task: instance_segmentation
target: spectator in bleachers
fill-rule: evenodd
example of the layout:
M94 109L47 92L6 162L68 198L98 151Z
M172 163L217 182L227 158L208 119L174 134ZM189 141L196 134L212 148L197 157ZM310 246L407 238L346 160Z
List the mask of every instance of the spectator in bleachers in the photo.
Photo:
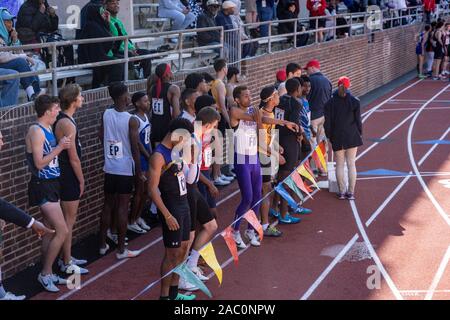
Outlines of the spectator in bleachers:
M112 36L110 28L110 13L102 7L96 6L88 6L86 15L87 21L85 27L80 31L80 39L108 38ZM79 63L88 63L112 60L114 59L109 54L114 45L114 41L79 45L78 52L78 57ZM115 64L111 65L98 67L93 68L93 75L92 88L99 88L102 84L106 85L110 83L123 80L123 64Z
M198 18L203 12L202 6L196 1L198 0L181 0L183 5L184 5L191 10L189 11L195 16L195 20L187 27L192 28L194 28L194 30L197 26L197 22Z
M269 21L273 20L274 16L274 0L256 0L257 9L258 13L259 21L262 22ZM269 34L269 26L270 25L266 24L264 25L260 25L260 36L263 37L267 37Z
M253 23L257 22L257 13L256 0L245 0L245 2L246 18L245 16L246 23Z
M277 6L277 16L279 20L283 20L294 19L298 17L297 1L293 0L280 0ZM294 31L295 26L295 22L285 22L279 24L278 29L278 33L281 34L290 33ZM297 47L306 45L308 40L309 36L308 34L302 34L297 36ZM297 22L297 32L306 31L306 28L299 22ZM289 37L287 42L292 42L294 37Z
M21 7L18 13L18 17L16 26L19 36L19 38L23 44L35 43L39 42L39 33L54 33L58 28L59 19L56 14L55 9L50 6L46 0L27 0Z
M4 80L0 81L0 108L9 106L17 104L18 95L19 89L19 78L14 79ZM19 73L14 70L0 68L0 77L15 74Z
M234 9L234 13L231 17L233 24L233 29L239 29L241 41L244 41L250 39L250 37L246 32L244 26L244 24L240 16L241 5L241 1L239 0L229 0L232 2L237 6ZM247 43L242 46L242 58L251 57L255 55L258 48L258 42L254 42L250 43Z
M120 8L119 4L120 0L105 0L105 6L106 10L110 13L110 29L113 37L119 36L123 36L128 35L124 25L118 17L119 10ZM113 50L107 54L111 57L119 58L119 59L124 57L124 41L116 41L113 46ZM128 51L129 57L133 57L142 55L146 55L151 53L149 50L141 49L137 49L130 39L128 42ZM143 71L143 77L148 78L151 73L151 59L146 59L139 61L140 69L144 70Z
M158 16L161 18L167 18L173 20L172 30L183 30L185 29L194 22L196 18L194 14L190 10L190 9L186 7L182 4L180 0L160 0L159 3Z
M89 6L98 6L98 7L103 5L104 0L91 0L81 9L80 14L80 28L76 31L79 32L85 27L87 20L87 11ZM78 38L78 32L77 34L77 40Z
M321 17L325 16L326 2L325 0L307 0L307 9L309 10L310 24L310 29L314 30L317 29L321 30L320 29L325 27L326 20L322 18L314 19L311 18ZM323 41L323 31L318 31L318 41L321 42Z
M325 13L326 17L327 15L325 27L328 28L335 27L336 25L336 17L335 17L337 13L336 6L336 0L329 0L327 7L325 11ZM326 34L325 39L327 41L331 40L334 38L335 30L331 29L327 30L325 34Z
M219 0L208 0L206 3L206 9L204 13L200 14L197 20L197 27L200 28L216 27L217 25L215 19L220 9L220 4ZM200 46L215 45L220 44L221 38L220 40L221 34L220 30L209 30L211 31L197 32L197 41ZM220 48L218 50L220 54Z
M231 17L234 13L234 10L236 7L235 3L231 1L224 1L222 5L222 10L216 15L215 20L217 26L222 26L226 32L226 30L232 30L233 28L233 23Z
M431 22L431 15L436 9L436 5L435 0L423 0L424 11L425 19L425 24L430 24Z

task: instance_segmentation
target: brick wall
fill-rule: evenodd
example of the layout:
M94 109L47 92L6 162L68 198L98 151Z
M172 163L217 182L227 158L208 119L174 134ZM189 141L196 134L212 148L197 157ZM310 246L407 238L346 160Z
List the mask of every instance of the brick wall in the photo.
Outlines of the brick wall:
M417 30L415 25L376 33L373 43L369 43L367 36L360 36L327 43L264 56L243 62L241 67L256 103L261 87L274 83L276 70L283 68L287 62L293 61L304 64L311 58L318 58L323 66L323 71L335 84L338 77L344 75L351 77L355 94L362 95L414 69L416 64L414 36ZM76 116L79 126L83 149L82 165L86 176L86 191L81 203L78 220L74 232L75 241L98 231L99 213L102 207L103 196L102 149L97 136L101 115L110 101L104 88L84 93L86 103ZM24 138L29 125L36 119L30 104L13 109L0 111L0 127L6 143L0 157L0 196L10 202L29 212L32 216L40 218L37 208L28 209L27 184L29 177L25 159L25 147ZM0 260L5 279L40 259L40 243L33 234L8 223L4 231L3 256ZM145 83L130 84L130 92L145 89ZM182 80L183 75L177 75L177 80Z

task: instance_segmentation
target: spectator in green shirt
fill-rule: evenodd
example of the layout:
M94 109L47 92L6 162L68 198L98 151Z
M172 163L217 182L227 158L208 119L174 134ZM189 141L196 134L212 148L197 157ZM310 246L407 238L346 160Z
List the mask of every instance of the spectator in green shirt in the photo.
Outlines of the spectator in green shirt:
M128 35L123 23L118 17L118 15L120 8L120 0L105 0L105 6L106 10L110 13L110 29L113 36L123 36ZM109 57L123 58L124 54L124 41L116 41L112 49L108 54ZM153 52L148 50L142 49L138 49L129 39L128 44L129 57L151 54ZM140 67L143 71L143 74L145 78L149 77L151 73L151 59L145 59L139 61Z

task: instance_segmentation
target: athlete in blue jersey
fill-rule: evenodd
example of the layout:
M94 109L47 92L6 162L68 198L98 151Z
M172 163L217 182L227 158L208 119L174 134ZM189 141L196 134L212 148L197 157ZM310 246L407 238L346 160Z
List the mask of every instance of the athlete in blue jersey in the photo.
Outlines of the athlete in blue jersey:
M26 138L26 156L31 173L31 178L28 188L29 202L30 206L39 206L46 225L55 230L55 234L49 234L43 237L42 247L43 257L43 267L41 272L38 277L38 280L47 291L54 292L60 291L54 284L66 284L66 281L53 274L52 270L52 266L68 234L68 230L59 201L60 199L59 195L60 191L59 181L60 171L58 159L58 155L64 150L70 148L71 144L71 136L61 138L58 144L52 130L52 126L55 122L60 110L58 99L47 95L42 95L35 100L35 110L37 114L37 123L32 125L29 129Z
M148 180L149 159L151 155L152 151L150 139L151 131L151 125L148 116L150 109L150 101L146 93L142 92L136 92L132 97L132 102L136 109L134 116L131 121L132 134L136 137L140 154L140 160L141 176L135 178L135 190L131 212L129 219L128 230L141 234L145 233L151 229L141 217L141 215L147 200L147 190L145 181Z

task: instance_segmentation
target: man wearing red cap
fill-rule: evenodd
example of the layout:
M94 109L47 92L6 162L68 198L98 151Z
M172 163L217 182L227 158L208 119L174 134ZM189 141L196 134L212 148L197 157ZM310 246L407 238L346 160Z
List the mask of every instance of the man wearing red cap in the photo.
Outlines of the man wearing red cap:
M318 60L310 60L305 67L305 68L310 78L311 86L311 90L309 95L308 100L310 104L311 114L311 124L315 132L317 133L316 136L317 143L324 139L325 136L323 127L324 121L324 107L326 102L331 98L332 92L332 85L330 81L326 76L322 74L320 70L321 66Z

